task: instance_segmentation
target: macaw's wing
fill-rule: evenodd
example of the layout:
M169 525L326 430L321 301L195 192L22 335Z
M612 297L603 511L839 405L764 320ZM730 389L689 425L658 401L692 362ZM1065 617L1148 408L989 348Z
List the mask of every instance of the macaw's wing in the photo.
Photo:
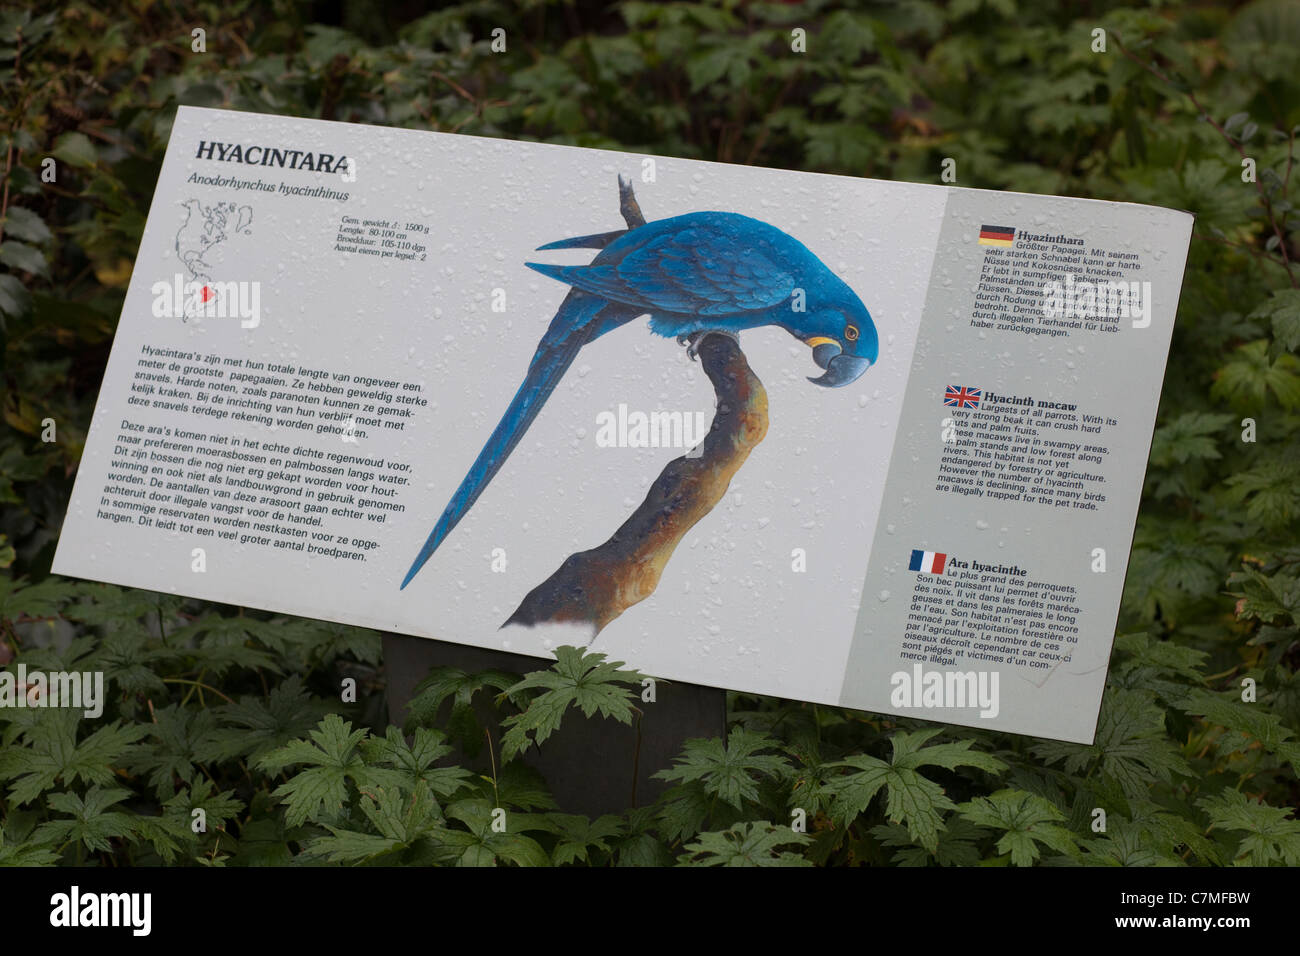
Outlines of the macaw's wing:
M607 326L633 318L632 311L580 292L571 290L536 349L524 380L499 422L439 518L400 585L404 589L477 500L523 437L582 347Z
M629 230L623 229L604 233L577 237L552 242L538 247L537 251L560 249L581 248L594 248L603 249L617 239L626 234Z
M647 311L719 316L767 309L789 299L796 285L790 266L782 262L778 252L762 236L746 234L746 230L706 224L694 224L651 235L623 250L610 247L611 258L584 266L558 266L527 262L528 267L590 293ZM632 240L640 230L634 230L627 238Z

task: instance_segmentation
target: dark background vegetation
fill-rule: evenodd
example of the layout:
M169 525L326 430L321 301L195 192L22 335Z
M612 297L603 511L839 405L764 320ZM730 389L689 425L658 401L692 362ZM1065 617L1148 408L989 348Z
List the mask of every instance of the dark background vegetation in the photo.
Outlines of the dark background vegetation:
M1297 864L1300 860L1297 618L1300 614L1300 306L1294 149L1300 113L1300 3L1129 4L987 0L863 4L467 2L428 12L417 3L69 2L0 13L0 73L3 77L0 315L4 421L0 435L0 660L46 669L104 670L112 699L98 722L54 711L0 709L0 864L222 864L356 862L567 864ZM641 704L637 677L576 653L533 675L433 673L414 703L408 733L386 726L378 635L368 631L49 576L49 565L176 106L182 103L933 183L946 156L957 160L958 185L1137 201L1191 210L1197 217L1096 744L1080 746L731 694L728 738L690 743L657 804L595 819L554 812L545 784L510 757L565 715L561 734L589 713L635 722ZM475 724L471 702L498 707L510 732L489 742ZM473 767L448 764L449 745L460 744ZM792 28L807 30L807 53L791 52ZM344 678L358 681L357 703L339 699ZM494 27L507 30L507 51L489 50ZM206 30L206 53L191 51L192 29ZM491 829L493 808L507 810L506 832ZM56 159L56 182L38 176L47 157ZM57 441L42 442L43 420L56 421ZM797 809L807 813L807 834L790 829ZM1093 52L1094 29L1106 30L1106 52ZM1243 181L1243 157L1255 161L1256 182ZM193 832L194 808L205 810L206 830Z

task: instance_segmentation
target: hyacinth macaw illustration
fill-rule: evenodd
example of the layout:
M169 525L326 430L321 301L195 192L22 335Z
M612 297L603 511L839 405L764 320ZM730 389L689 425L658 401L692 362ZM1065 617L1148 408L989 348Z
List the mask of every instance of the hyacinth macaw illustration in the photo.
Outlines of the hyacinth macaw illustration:
M503 416L437 522L400 585L405 588L476 501L524 435L583 346L647 313L651 333L676 337L694 359L694 342L705 332L735 333L764 326L780 327L810 347L812 359L824 372L809 381L828 388L852 384L878 357L878 335L870 313L852 289L798 240L769 224L737 213L703 211L650 222L634 228L562 240L540 246L538 251L590 247L603 250L587 265L565 266L528 262L527 267L572 287L536 348L524 380Z

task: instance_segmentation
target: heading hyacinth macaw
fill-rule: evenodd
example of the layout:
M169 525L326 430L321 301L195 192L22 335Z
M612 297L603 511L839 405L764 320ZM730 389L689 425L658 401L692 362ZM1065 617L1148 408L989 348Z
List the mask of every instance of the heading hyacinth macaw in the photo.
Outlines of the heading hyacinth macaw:
M538 249L597 248L603 250L586 266L564 266L527 262L526 266L572 287L537 347L525 377L505 413L438 520L402 582L404 589L472 506L509 457L583 346L648 312L651 332L686 343L694 333L718 331L732 334L764 326L778 326L809 346L822 375L808 380L824 387L840 387L855 381L878 357L878 334L868 310L849 287L799 241L770 224L738 214L707 210L659 220L635 228L551 242Z

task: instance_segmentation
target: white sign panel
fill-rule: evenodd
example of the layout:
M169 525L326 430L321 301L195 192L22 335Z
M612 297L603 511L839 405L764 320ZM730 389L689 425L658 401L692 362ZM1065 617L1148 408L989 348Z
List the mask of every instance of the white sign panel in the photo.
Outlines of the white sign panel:
M888 182L184 107L172 132L53 568L63 574L538 656L563 643L585 645L665 678L1088 743L1094 733L1191 228L1189 214L1145 206Z

